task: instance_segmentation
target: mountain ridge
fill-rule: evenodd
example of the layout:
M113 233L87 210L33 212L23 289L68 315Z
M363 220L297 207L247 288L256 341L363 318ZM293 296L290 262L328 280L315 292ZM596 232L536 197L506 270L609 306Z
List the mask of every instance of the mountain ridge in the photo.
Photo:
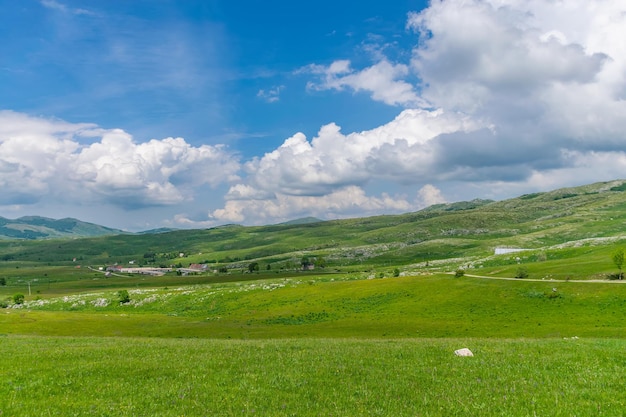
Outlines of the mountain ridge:
M73 218L68 218L56 219L40 216L32 215L30 216L24 216L14 219L5 218L0 216L0 239L11 239L34 240L57 238L73 238L92 237L125 234L126 232L118 229L110 228L92 223L86 222Z

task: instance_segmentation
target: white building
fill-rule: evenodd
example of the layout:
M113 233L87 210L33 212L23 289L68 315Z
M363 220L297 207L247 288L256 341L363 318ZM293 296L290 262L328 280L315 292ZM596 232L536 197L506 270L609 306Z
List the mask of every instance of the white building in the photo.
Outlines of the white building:
M526 250L527 249L517 248L506 248L496 247L495 250L495 255L499 255L504 254L519 252Z

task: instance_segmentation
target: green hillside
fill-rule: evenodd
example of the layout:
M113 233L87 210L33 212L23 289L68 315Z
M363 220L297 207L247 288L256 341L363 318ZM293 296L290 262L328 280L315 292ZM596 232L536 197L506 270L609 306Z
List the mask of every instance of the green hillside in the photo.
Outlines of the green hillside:
M491 255L496 247L513 247L529 249L540 249L586 239L617 238L623 235L626 223L626 181L619 180L529 195L498 202L479 200L434 206L413 213L331 221L252 227L232 225L203 230L180 230L154 234L124 234L72 240L26 241L0 241L0 261L67 264L75 258L83 263L96 264L124 263L134 260L141 264L171 264L173 259L183 264L198 263L213 263L235 268L246 267L251 260L274 269L287 268L299 263L304 256L319 260L329 267L398 266L464 257L483 257Z

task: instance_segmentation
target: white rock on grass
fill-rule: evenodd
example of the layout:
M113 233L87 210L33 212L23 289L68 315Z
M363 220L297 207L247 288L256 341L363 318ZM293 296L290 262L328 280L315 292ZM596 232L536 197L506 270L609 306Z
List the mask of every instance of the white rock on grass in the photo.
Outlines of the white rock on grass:
M470 349L466 348L461 348L463 349L455 350L454 352L456 356L467 357L472 357L474 356Z

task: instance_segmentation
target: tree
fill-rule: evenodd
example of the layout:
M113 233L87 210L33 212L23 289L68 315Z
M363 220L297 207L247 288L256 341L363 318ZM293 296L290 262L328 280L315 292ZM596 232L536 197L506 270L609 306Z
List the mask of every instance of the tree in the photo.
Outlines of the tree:
M612 259L619 271L618 279L623 279L623 275L622 268L624 261L624 257L625 253L623 248L619 248L612 254Z
M465 273L466 272L462 269L460 268L455 271L455 277L458 278L463 277Z
M259 266L258 262L253 262L249 264L248 267L249 272L252 273L256 271L259 271Z
M0 286L5 286L6 284L6 278L4 277L0 277Z
M399 277L400 273L400 270L398 268L394 268L393 272L393 276L395 277Z

